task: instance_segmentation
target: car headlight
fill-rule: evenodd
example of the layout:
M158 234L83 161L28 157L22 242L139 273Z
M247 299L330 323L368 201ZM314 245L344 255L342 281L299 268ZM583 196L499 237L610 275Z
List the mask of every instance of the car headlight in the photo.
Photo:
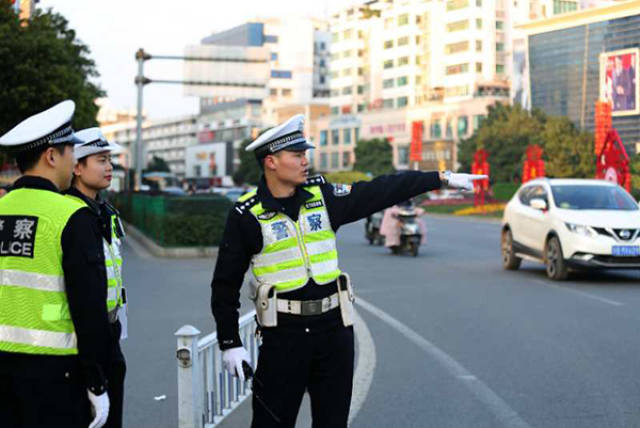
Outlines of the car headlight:
M587 226L570 223L565 223L566 226L569 231L576 233L580 235L588 237L592 237L596 235L596 234L591 227Z

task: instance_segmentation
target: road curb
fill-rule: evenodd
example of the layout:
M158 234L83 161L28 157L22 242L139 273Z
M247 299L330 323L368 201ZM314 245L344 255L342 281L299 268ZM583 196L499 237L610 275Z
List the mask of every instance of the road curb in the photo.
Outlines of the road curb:
M152 256L160 258L173 258L177 259L196 258L204 258L217 257L218 253L218 247L213 246L209 247L202 246L196 247L163 247L155 243L152 239L148 238L145 234L129 223L122 221L126 231L128 239L132 239L147 250Z

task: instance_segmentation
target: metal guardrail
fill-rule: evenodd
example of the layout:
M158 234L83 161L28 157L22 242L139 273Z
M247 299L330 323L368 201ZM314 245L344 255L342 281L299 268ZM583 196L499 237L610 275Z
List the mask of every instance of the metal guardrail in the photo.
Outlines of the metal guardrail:
M177 340L179 428L211 428L216 426L245 400L250 396L249 382L242 382L225 371L222 362L222 358L215 331L199 340L200 331L189 325L185 325L176 332ZM243 343L251 358L252 367L256 367L259 343L254 333L256 328L255 310L242 316L239 320L239 333Z

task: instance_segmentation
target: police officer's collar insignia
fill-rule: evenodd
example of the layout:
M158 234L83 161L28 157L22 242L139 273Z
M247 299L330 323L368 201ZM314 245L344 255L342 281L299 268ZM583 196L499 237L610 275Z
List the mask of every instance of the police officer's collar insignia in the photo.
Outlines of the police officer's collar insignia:
M351 193L351 189L352 187L351 185L341 184L333 184L334 189L333 192L334 195L339 197L341 196L345 196Z
M259 215L258 214L258 219L263 220L268 220L276 216L277 212L275 211L267 211L263 213Z
M236 211L241 214L244 214L246 210L250 208L256 204L257 202L257 198L255 195L250 198L246 200L236 202L235 207Z
M311 209L321 207L324 205L322 200L317 200L315 201L306 202L305 204L305 208L307 209Z
M12 215L0 216L0 256L6 256L34 258L36 231L38 223L38 217L32 216Z
M326 179L321 175L314 175L316 176L309 177L303 185L304 186L311 186L324 184L326 183Z

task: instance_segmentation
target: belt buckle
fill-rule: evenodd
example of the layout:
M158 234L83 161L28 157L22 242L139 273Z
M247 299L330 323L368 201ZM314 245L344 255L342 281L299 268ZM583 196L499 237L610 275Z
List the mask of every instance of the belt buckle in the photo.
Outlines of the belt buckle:
M322 305L321 301L315 300L311 300L313 301L303 301L301 307L302 316L303 315L317 315L322 313Z
M331 308L331 299L330 297L326 297L321 300L322 310L322 312L326 312L330 310Z

